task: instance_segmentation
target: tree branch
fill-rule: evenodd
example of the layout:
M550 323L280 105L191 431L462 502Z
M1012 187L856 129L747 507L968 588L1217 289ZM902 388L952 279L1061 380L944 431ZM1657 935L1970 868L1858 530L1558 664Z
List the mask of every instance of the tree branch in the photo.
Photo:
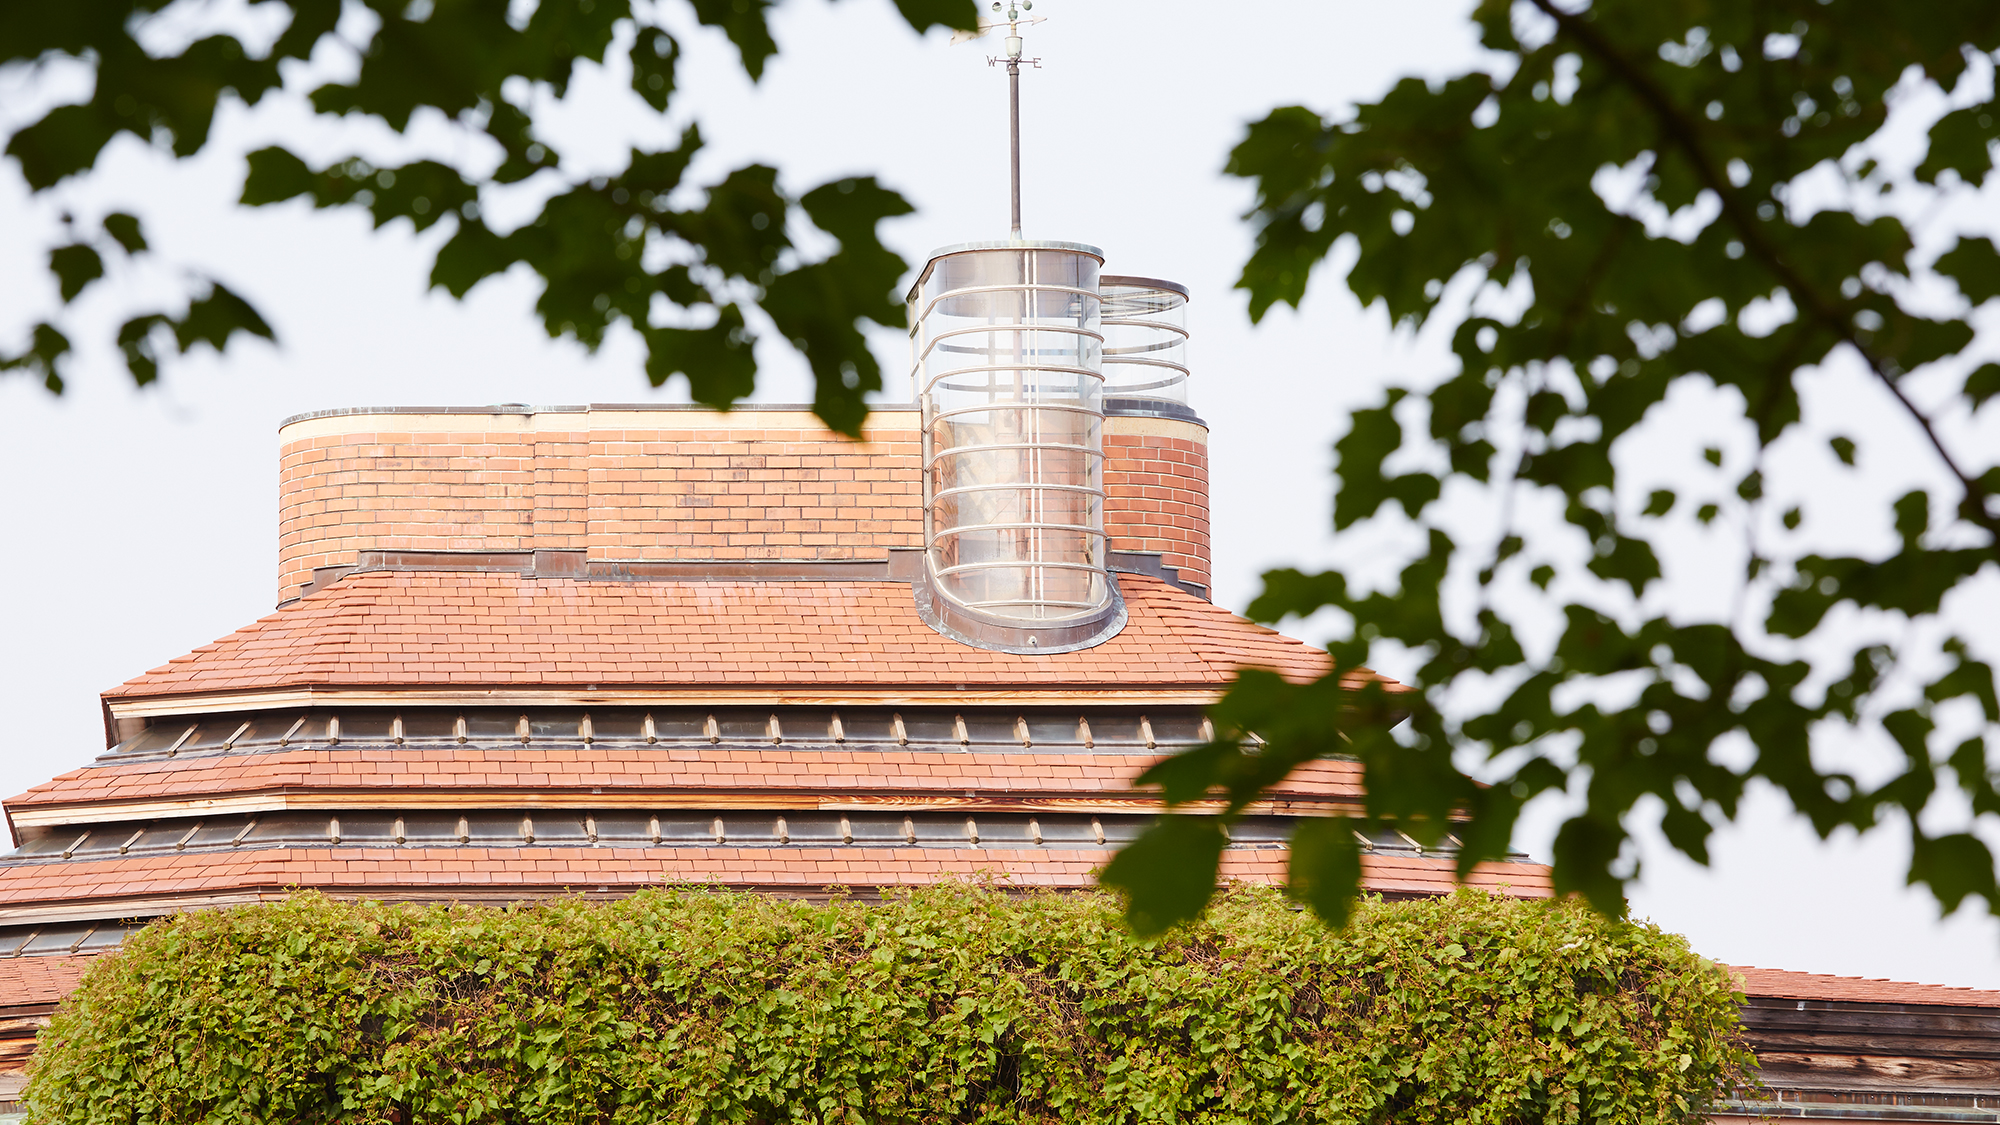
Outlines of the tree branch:
M1912 402L1889 373L1882 359L1857 337L1853 327L1834 302L1809 285L1762 232L1745 200L1707 154L1696 125L1649 75L1614 46L1591 22L1556 6L1552 0L1530 0L1538 9L1555 21L1562 32L1594 54L1653 110L1666 136L1690 160L1704 184L1718 196L1724 213L1749 249L1772 271L1810 317L1860 353L1873 375L1917 423L1947 469L1959 482L1966 496L1959 513L1991 534L1993 550L2000 554L2000 516L1990 510L1991 496L1978 480L1961 467L1945 445L1929 417Z

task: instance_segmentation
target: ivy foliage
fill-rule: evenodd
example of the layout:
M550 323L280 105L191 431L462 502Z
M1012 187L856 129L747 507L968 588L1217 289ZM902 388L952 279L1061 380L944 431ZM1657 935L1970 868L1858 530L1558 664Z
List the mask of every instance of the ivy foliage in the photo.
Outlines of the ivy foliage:
M1674 936L1568 905L1517 902L1468 891L1446 900L1365 904L1345 934L1333 934L1268 890L1227 892L1206 921L1154 942L1133 938L1108 896L1015 895L950 884L869 906L703 891L651 892L603 905L574 900L514 908L354 905L306 893L277 904L191 913L155 923L90 970L42 1035L24 1098L42 1125L196 1122L639 1122L1452 1122L1693 1122L1747 1074L1732 981Z
M1990 424L2000 367L1977 357L1973 321L2000 293L2000 254L1987 236L1932 228L1927 251L1898 215L1935 215L1993 181L2000 6L1981 0L1898 6L1867 0L1481 0L1472 17L1495 66L1435 82L1410 77L1346 116L1283 107L1250 126L1227 169L1254 184L1256 245L1240 279L1254 317L1301 298L1329 257L1351 262L1340 282L1403 327L1443 320L1457 364L1440 383L1391 388L1338 439L1334 526L1415 543L1396 582L1371 584L1352 570L1270 572L1248 614L1269 622L1337 610L1336 668L1357 668L1392 644L1416 657L1408 697L1245 672L1216 712L1223 739L1162 764L1145 778L1175 804L1226 797L1223 814L1175 816L1131 846L1107 873L1149 931L1196 913L1209 896L1225 823L1305 760L1350 754L1365 765L1366 822L1461 838L1460 872L1504 855L1523 804L1553 790L1579 802L1553 841L1553 882L1615 915L1636 865L1628 846L1630 819L1651 807L1668 844L1699 863L1753 780L1780 790L1821 836L1897 819L1911 832L1910 883L1926 885L1947 913L1973 894L2000 905L1993 854L1973 833L1923 827L1931 800L1981 816L2000 813L1995 673L1966 640L1994 635L1946 602L2000 562L2000 457L1965 434L1970 417ZM1890 441L1914 435L1943 489L1909 491L1888 510L1851 500L1813 510L1766 484L1766 452L1801 423L1801 384L1823 363L1864 371L1880 401L1866 430L1825 439L1822 474L1837 481L1890 466ZM1749 456L1710 447L1661 489L1625 443L1672 394L1712 386L1719 422L1744 432ZM1336 925L1356 892L1360 860L1346 823L1293 842L1293 889ZM1928 86L1946 106L1919 152L1899 165L1891 109ZM1871 555L1823 556L1803 537L1820 528L1867 527L1895 527L1895 547ZM1819 750L1854 729L1891 750L1886 772L1861 778ZM1660 544L1698 538L1722 575L1666 573ZM1452 495L1499 518L1468 535L1447 509ZM1716 585L1736 592L1726 615L1690 612ZM1400 736L1369 720L1387 709L1415 712Z
M436 257L431 284L461 298L485 278L525 265L544 285L537 309L548 331L595 349L618 321L637 329L647 350L646 373L655 386L683 374L698 401L723 408L750 392L756 368L746 310L754 308L807 360L816 380L815 412L833 428L856 436L881 375L858 326L861 320L901 328L906 315L892 291L907 267L876 235L879 221L912 210L899 195L866 176L842 178L792 197L771 166L746 165L699 189L684 177L703 140L692 125L673 149L632 151L622 171L585 178L573 172L535 122L537 107L557 109L580 65L614 65L629 70L632 94L663 115L673 104L681 46L647 0L361 0L261 0L259 17L288 17L268 51L225 29L172 52L149 48L173 22L170 0L66 0L0 6L0 66L37 74L56 61L87 64L95 74L90 98L54 108L14 131L4 147L35 194L87 177L106 148L123 133L187 158L208 148L214 115L227 96L252 106L274 92L303 97L322 118L367 117L401 134L428 109L466 135L466 159L379 166L358 155L315 167L280 145L250 153L241 203L258 207L304 197L316 207L364 209L378 227L404 219L419 231L444 221L454 229ZM0 371L29 371L59 394L72 343L60 324L92 284L150 252L137 218L115 209L92 221L65 214L66 241L47 253L63 311L28 328L25 349L0 355ZM184 310L143 312L123 321L115 340L138 384L157 379L163 355L206 343L221 350L237 333L276 338L252 303L213 279L197 279ZM768 26L774 0L686 0L696 20L725 34L754 80L777 50ZM506 233L487 226L480 203L532 177L549 196L534 219ZM973 27L977 17L971 0L894 0L910 27ZM284 74L320 51L359 56L353 79L288 90ZM838 243L831 255L807 261L793 237L811 225ZM345 7L366 7L366 17L345 19Z

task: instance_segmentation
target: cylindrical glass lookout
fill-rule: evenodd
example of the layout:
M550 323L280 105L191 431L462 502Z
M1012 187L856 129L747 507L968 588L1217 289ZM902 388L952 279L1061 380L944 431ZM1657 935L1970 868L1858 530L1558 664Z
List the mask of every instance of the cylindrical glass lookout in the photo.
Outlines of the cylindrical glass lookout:
M923 413L927 618L947 633L986 647L1020 651L1063 651L1099 642L1123 624L1123 611L1106 568L1102 439L1104 386L1099 281L1102 254L1092 247L1058 241L958 245L935 253L912 291L913 379Z
M1148 278L1106 275L1100 278L1104 389L1109 411L1162 409L1163 402L1182 407L1188 406L1188 376L1186 309L1188 294L1186 288L1174 282Z

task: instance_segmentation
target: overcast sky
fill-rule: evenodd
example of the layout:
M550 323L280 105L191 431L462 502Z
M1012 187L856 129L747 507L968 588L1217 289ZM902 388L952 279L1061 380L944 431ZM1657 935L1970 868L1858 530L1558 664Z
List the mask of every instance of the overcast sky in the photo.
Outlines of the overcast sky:
M435 121L403 140L377 128L312 124L297 102L275 97L253 111L225 106L207 157L178 163L124 139L86 183L32 201L11 162L0 170L0 350L10 351L56 298L40 264L64 206L87 219L117 208L141 214L159 258L218 278L256 301L278 331L279 346L245 345L172 363L161 386L135 392L106 345L126 310L179 284L169 270L121 278L82 303L81 357L60 400L22 378L0 379L0 582L0 697L9 738L0 747L0 790L11 794L91 759L104 745L97 692L268 613L276 600L276 427L288 414L340 406L679 401L680 388L649 389L630 337L616 336L596 355L547 338L530 311L537 290L519 274L487 282L462 304L425 289L430 258L449 224L416 237L403 223L372 234L363 215L233 207L246 151L280 139L318 160L359 152L381 161L474 151ZM1302 103L1327 111L1377 96L1400 76L1445 77L1478 60L1464 2L1224 4L1042 0L1027 52L1044 63L1023 77L1025 233L1104 247L1108 271L1178 279L1190 288L1196 406L1210 423L1216 598L1240 609L1268 567L1319 563L1354 550L1330 535L1330 442L1387 382L1434 377L1450 368L1436 334L1397 333L1322 274L1302 312L1278 311L1254 329L1232 284L1248 249L1246 186L1219 173L1246 123L1276 105ZM912 35L884 0L789 0L775 23L782 53L752 88L718 34L689 31L675 116L662 121L616 90L623 75L589 72L543 126L571 170L615 167L631 145L665 145L692 116L710 143L694 174L703 182L752 159L775 163L794 192L844 174L871 173L906 194L919 213L887 225L887 238L915 267L935 245L1006 235L1005 76L983 58L998 47ZM1740 825L1721 833L1709 871L1650 848L1634 906L1720 961L2000 988L2000 929L1976 904L1942 923L1928 897L1902 888L1905 848L1889 833L1822 846L1773 799L1753 797ZM1929 472L1915 443L1888 440L1876 463L1887 483L1822 504L1826 513ZM1866 427L1877 404L1836 370L1813 393L1813 410ZM796 401L810 395L800 364L766 349L760 401ZM1984 594L1954 609L1993 659L2000 609L1988 580ZM0 76L0 125L10 129L35 107L20 76ZM885 369L907 369L902 337L877 334ZM1714 405L1696 394L1675 406L1691 434ZM1544 856L1549 816L1526 826L1520 845ZM497 223L518 221L531 199L490 206ZM1952 213L1996 214L1990 195Z

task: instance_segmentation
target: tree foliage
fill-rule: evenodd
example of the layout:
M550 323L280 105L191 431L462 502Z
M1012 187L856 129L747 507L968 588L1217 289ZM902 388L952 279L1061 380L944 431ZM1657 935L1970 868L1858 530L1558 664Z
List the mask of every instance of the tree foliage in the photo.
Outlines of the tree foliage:
M1337 120L1291 106L1252 124L1227 168L1255 185L1256 247L1241 277L1253 317L1303 298L1315 269L1341 257L1346 288L1405 327L1442 319L1457 369L1434 385L1398 387L1355 415L1337 450L1336 530L1394 532L1416 544L1392 586L1347 570L1270 572L1249 613L1266 622L1338 610L1334 665L1352 669L1393 643L1419 664L1406 697L1244 673L1217 711L1220 741L1164 763L1146 777L1174 804L1225 795L1220 821L1176 815L1122 854L1108 879L1130 892L1134 922L1155 929L1198 911L1214 881L1214 851L1192 848L1304 760L1349 754L1365 764L1366 821L1461 839L1460 870L1505 853L1524 802L1563 789L1578 805L1554 837L1554 883L1616 915L1633 865L1627 838L1634 816L1656 812L1666 841L1698 862L1753 780L1773 784L1822 836L1900 818L1911 832L1910 882L1926 884L1947 912L1971 894L2000 905L1989 848L1971 832L1926 830L1926 811L2000 812L1991 752L2000 714L1992 667L1976 659L1949 601L2000 560L2000 472L1994 450L1948 437L2000 392L2000 366L1974 357L1975 310L2000 295L2000 255L1985 236L1920 250L1906 216L1989 182L2000 115L1992 94L2000 8L1978 0L1911 6L1856 0L1483 1L1473 17L1495 66L1430 84L1413 77ZM1816 523L1865 523L1869 511L1802 511L1766 486L1767 453L1801 437L1801 386L1819 370L1844 366L1863 371L1882 402L1868 431L1834 436L1818 455L1826 476L1884 469L1888 439L1913 434L1944 488L1912 491L1893 504L1897 546L1878 555L1826 555L1807 545ZM1633 451L1670 396L1692 386L1737 415L1748 458L1711 448L1669 488L1649 488ZM1359 869L1350 825L1333 822L1293 843L1293 889L1337 924L1354 894ZM1736 610L1706 618L1688 609L1697 579L1663 570L1664 542L1699 535L1704 556L1731 558ZM1898 99L1931 83L1952 99L1908 167L1877 160ZM1846 727L1886 736L1901 763L1880 778L1848 771L1828 745ZM1452 531L1463 504L1494 514L1495 531ZM1413 714L1400 735L1364 718L1387 708Z
M1100 896L1015 895L949 884L872 906L706 891L652 892L604 905L573 900L512 909L354 905L305 894L278 904L189 913L153 924L88 972L41 1037L25 1099L44 1125L149 1122L975 1122L1692 1122L1746 1074L1732 982L1677 938L1650 927L1607 922L1574 905L1516 902L1467 891L1449 900L1365 905L1347 934L1333 935L1265 890L1230 893L1207 921L1159 942L1138 942L1116 923L1116 904Z
M124 133L187 158L205 150L218 106L229 96L251 105L276 92L303 95L322 118L367 117L401 134L430 110L476 141L458 164L431 159L382 168L358 156L315 167L281 145L252 152L241 202L259 206L305 197L316 207L366 209L377 227L403 219L419 230L448 221L453 233L438 252L430 281L459 298L486 278L525 264L543 283L537 310L549 332L595 349L620 320L637 330L647 350L646 373L655 386L684 374L697 401L723 407L749 393L756 369L748 310L754 309L807 359L816 380L815 411L834 429L858 435L867 391L880 388L880 373L858 326L864 320L900 328L905 315L893 292L907 265L877 239L877 223L910 210L903 198L867 177L849 177L791 196L771 166L747 165L698 190L684 177L703 140L691 125L673 149L633 152L622 171L585 179L573 174L534 120L537 101L563 99L580 65L615 65L613 47L623 50L634 95L664 115L675 93L681 46L646 0L418 0L365 0L366 17L337 0L261 0L261 16L281 7L288 19L268 49L231 30L207 35L172 53L148 47L152 25L168 18L172 0L69 0L0 7L0 67L35 70L66 60L90 65L95 87L88 101L58 106L12 133L4 148L36 194L89 174L108 145ZM69 239L47 257L64 312L29 327L25 349L0 355L0 371L24 369L59 393L71 342L61 326L72 304L115 263L150 253L137 217L114 210L92 221L65 215ZM273 329L248 301L216 280L202 280L182 311L156 310L127 318L115 336L133 378L142 385L157 378L163 356L204 342L220 350L239 332L274 339ZM724 32L754 80L777 49L769 28L772 0L687 0L698 22ZM480 206L504 188L533 179L550 190L538 215L509 232L489 227ZM287 92L285 74L319 51L359 53L353 78ZM912 28L974 26L972 0L894 0ZM808 261L794 240L809 224L838 242L831 255Z

